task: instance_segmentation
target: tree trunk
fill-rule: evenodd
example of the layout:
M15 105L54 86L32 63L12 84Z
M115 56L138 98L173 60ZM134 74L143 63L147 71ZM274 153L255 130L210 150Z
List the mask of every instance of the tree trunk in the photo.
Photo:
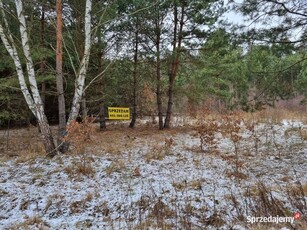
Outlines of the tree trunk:
M45 48L45 36L44 38L45 30L45 9L43 5L42 8L42 12L40 22L40 46L42 50ZM44 108L45 110L46 98L46 84L45 80L42 81L41 90L41 97ZM45 61L46 61L44 56L42 56L42 57L40 60L40 74L43 76L45 73L46 65Z
M56 83L57 87L58 105L59 120L58 133L58 142L59 150L63 153L67 152L69 147L69 143L64 142L63 139L66 134L66 114L65 101L63 83L63 68L62 70L63 62L63 30L62 7L62 0L57 0L56 3L56 12L57 16L56 31Z
M138 67L138 54L139 36L138 37L139 30L139 20L137 16L136 28L135 35L135 44L134 55L134 59L133 82L133 103L132 114L132 118L129 126L130 128L134 128L137 116L137 85Z
M17 12L17 16L19 23L19 28L21 36L22 49L26 64L26 69L31 92L31 94L29 90L25 78L23 70L19 56L16 48L16 44L10 31L3 8L3 4L1 0L0 1L0 5L4 28L1 22L0 25L0 35L4 45L14 62L21 90L23 94L29 108L36 118L38 122L41 132L43 139L44 146L48 156L52 157L56 155L57 153L50 128L45 114L44 109L36 81L34 68L32 59L31 57L25 17L22 2L21 0L15 0L15 4Z
M81 100L82 108L82 120L86 119L87 115L88 117L87 111L86 100L85 93L83 93L82 102Z
M76 84L72 105L68 121L68 123L77 118L80 108L80 102L82 98L84 87L86 74L87 72L90 54L91 42L91 19L92 1L90 0L86 0L85 18L84 27L85 40L84 53L83 57L81 61L79 72L76 80Z
M100 128L101 130L105 130L106 128L105 112L104 102L105 101L101 100L100 105L99 118Z
M161 37L160 18L159 9L157 9L157 13L156 30L156 47L157 51L156 58L157 58L156 75L157 82L156 89L157 108L158 110L159 128L161 131L164 127L163 126L163 117L162 104L161 85L161 68L160 49Z
M32 59L30 54L30 50L25 18L22 0L15 0L15 4L17 12L17 18L19 22L19 28L21 37L22 49L26 65L27 77L28 75L29 88L28 88L25 77L20 58L17 51L16 44L8 25L6 18L2 0L0 0L0 12L2 15L2 19L0 22L0 36L4 45L14 62L21 91L26 101L29 108L36 118L40 127L41 133L43 137L44 145L48 156L53 157L57 152L51 130L46 117L41 97L38 88ZM91 16L92 0L86 0L85 21L85 51L81 63L79 72L77 77L74 98L68 123L69 122L75 119L79 112L80 102L83 92L86 72L87 70L89 59L91 43Z
M229 103L227 100L227 105L228 103L227 108L228 110L233 111L235 106L235 91L234 86L230 81L229 86L229 95L230 93Z
M40 129L42 137L45 150L46 150L47 156L51 158L57 155L57 150L55 146L54 140L52 135L50 127L47 120L46 116L42 116L42 118L37 120L39 121L38 122Z
M173 90L175 81L179 67L179 62L181 47L183 35L182 33L183 31L184 20L185 8L185 1L183 1L181 7L181 15L180 22L179 21L178 16L178 11L176 3L174 6L174 28L173 43L172 58L171 69L169 72L169 81L168 98L167 111L164 126L164 128L170 128L171 114L172 116L173 108ZM179 22L180 24L178 32L177 31L178 22Z
M164 128L170 128L170 122L173 110L173 95L174 81L172 77L170 75L169 80L168 98L167 111L165 119Z
M99 112L99 118L100 130L105 130L106 128L105 110L104 97L104 92L103 94L104 88L104 87L103 74L99 82L100 85L101 99L99 102L100 109ZM100 49L97 55L98 61L98 74L100 74L103 72L102 65L102 58L104 53L101 48ZM98 34L98 38L99 44L103 44L101 32L99 29Z
M157 65L157 93L156 91L157 97L157 102L158 114L159 124L159 128L161 131L164 127L163 126L163 119L162 102L161 85L161 69L160 54L158 50Z

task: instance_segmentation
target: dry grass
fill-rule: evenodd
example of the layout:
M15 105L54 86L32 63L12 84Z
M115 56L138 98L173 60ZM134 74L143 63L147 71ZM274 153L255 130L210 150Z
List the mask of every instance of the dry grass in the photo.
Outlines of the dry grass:
M149 217L151 218L155 218L157 221L158 226L161 227L165 224L162 223L165 223L165 219L171 218L175 215L174 211L169 208L161 199L158 199L158 200L154 205L148 216Z
M303 214L306 210L305 196L304 191L307 186L305 185L296 185L288 184L287 193L287 198L290 202L292 208L290 209L288 204L273 195L273 191L276 190L280 191L284 190L277 185L270 187L260 181L257 184L246 189L241 198L233 194L226 197L237 212L238 219L245 221L245 215L249 216L260 217L278 216L287 217L293 217L294 211L298 211ZM280 224L272 223L255 223L253 224L248 224L245 226L249 229L267 229L271 228L274 229L283 227L287 226L288 227L293 228L290 223L284 223ZM293 229L305 229L301 226L306 226L306 217L303 217L298 221L293 222L297 226ZM244 199L244 203L239 201L243 201Z
M70 178L80 179L82 176L86 176L91 177L95 174L95 171L92 165L93 159L92 157L88 156L81 156L78 160L74 162L70 165L65 167L64 170L65 173L69 175Z
M111 125L104 131L92 129L97 124L90 124L91 133L84 133L89 138L77 137L75 144L80 144L83 140L81 147L74 147L70 153L75 155L77 160L63 169L72 178L79 178L83 176L91 176L95 174L91 154L109 154L112 162L104 171L109 176L115 173L122 173L126 171L132 171L132 176L141 176L140 168L129 169L128 162L121 159L120 154L128 152L132 149L145 147L149 151L144 156L146 161L162 160L168 156L174 154L173 148L176 144L176 134L181 133L195 134L195 127L183 127L160 131L155 127L150 126L146 127L139 126L134 129L128 129L126 125ZM174 197L175 207L169 208L161 197L148 195L143 197L135 204L138 208L132 207L124 213L132 213L122 220L132 227L129 229L171 229L181 225L184 229L194 229L191 218L197 219L204 229L208 226L219 228L225 224L223 213L213 212L208 217L207 206L203 205L203 211L192 205L190 200L178 200ZM264 216L273 215L287 216L292 214L289 205L273 196L275 190L281 190L277 187L270 187L261 182L249 188L242 194L232 194L227 198L236 214L235 221L246 226L246 213L255 216ZM225 176L241 179L249 179L243 170L245 165L243 150L239 144L242 140L238 134L242 131L238 121L244 121L245 128L252 132L254 131L254 126L260 122L279 122L286 117L295 115L288 113L284 114L278 111L261 111L253 114L243 113L235 113L229 116L228 126L218 127L219 131L236 145L235 151L231 154L218 153L216 156L228 162L233 168L225 172ZM19 153L18 162L28 161L44 155L42 146L29 145L37 139L38 133L34 133L19 146L16 138L22 134L11 136L10 143L17 143L10 148ZM307 210L305 200L307 192L307 184L289 184L285 192L290 205L303 213ZM196 180L175 182L171 183L179 195L191 190L202 190L202 186L206 184L204 180L198 179ZM61 205L64 198L56 195L49 197L44 211L57 216L62 216ZM72 214L81 212L85 209L87 204L95 199L95 194L89 194L81 200L72 202L69 207ZM18 225L15 229L31 226L38 226L49 227L38 217L34 217ZM94 212L102 214L108 220L111 211L106 203L96 205ZM203 135L208 135L209 145L214 147L215 126L207 128L202 127ZM284 135L300 134L303 140L307 139L307 131L296 128L289 128ZM225 115L213 114L203 119L206 121L224 119ZM265 229L274 225L248 225L247 229ZM302 222L297 222L297 229L304 229L307 220L303 218ZM90 222L79 223L80 228L86 228L91 226ZM19 205L21 209L26 209L29 202L25 201ZM195 167L200 167L201 160L194 158ZM286 176L280 180L290 183L293 179ZM257 139L259 134L254 134L255 144L254 148L257 148ZM116 220L110 220L112 226L116 226ZM191 153L197 150L190 148ZM62 158L54 158L60 162ZM27 135L27 131L21 135ZM296 113L297 117L302 116Z
M125 160L119 159L115 159L111 164L111 165L107 167L105 171L106 171L107 175L109 175L115 172L119 173L125 170L126 169L126 165L124 161Z
M198 179L196 180L186 181L176 182L172 182L172 186L177 190L182 191L191 189L196 190L200 190L202 189L202 185L206 182L205 181L204 179Z
M248 175L245 174L241 172L237 171L229 171L231 172L226 172L226 176L230 178L235 178L240 180L244 180L248 179Z
M149 150L145 156L145 159L147 163L148 163L153 160L162 160L167 156L172 154L172 146L176 145L175 144L174 140L171 138L165 138L164 143L163 145L156 144Z
M180 127L162 131L157 129L157 127L150 127L138 126L133 129L129 129L125 126L123 127L111 126L105 131L99 131L95 132L92 136L93 143L91 145L91 149L99 149L98 153L116 155L120 154L136 147L141 147L145 146L151 148L155 151L154 148L160 148L159 143L165 143L166 139L170 139L170 137L175 136L179 133L188 133L193 131L193 129L189 127Z
M45 230L50 229L50 227L47 222L43 221L39 216L34 216L29 218L25 221L21 223L19 223L15 225L10 227L10 230L18 230L23 229L27 230L28 229L32 229Z
M92 147L100 150L96 152L118 154L133 146L136 143L140 143L140 141L148 140L148 143L158 142L169 136L174 135L179 132L183 133L192 131L194 127L187 126L179 127L175 127L169 130L160 131L156 126L138 126L133 129L128 129L126 124L120 124L110 123L105 131L100 131L97 129L91 133L90 138L93 142ZM19 156L23 149L26 156L26 151L33 153L34 152L43 152L43 148L37 127L31 126L25 129L20 129L0 130L0 155ZM248 123L280 123L281 119L299 120L306 124L307 124L307 118L306 113L299 111L293 111L282 109L278 109L268 108L268 109L252 113L242 112L234 112L229 115L234 119L241 119ZM199 110L197 113L197 118L202 121L217 120L222 120L225 114L216 113L206 110ZM307 128L300 130L302 139L307 140ZM57 127L53 126L52 130L55 136L57 131ZM92 123L91 127L95 127L97 125Z
M30 162L38 158L45 157L45 152L43 146L40 146L40 148L36 150L28 150L30 149L22 150L20 151L18 157L16 161L16 163L19 163Z
M42 144L42 140L39 132L37 127L33 126L30 126L26 128L16 129L15 128L7 130L0 130L0 155L6 155L10 157L18 157L21 153L21 151L24 151L23 154L36 152L40 154L45 152ZM56 133L56 127L52 127L52 131L55 135Z
M64 203L65 197L63 195L55 194L53 194L48 197L46 205L43 211L45 213L50 209L52 209L55 216L58 216L62 214L61 208L62 206L63 201Z
M91 193L87 194L88 195L83 198L83 199L79 201L75 201L71 203L69 209L70 207L70 213L73 214L82 213L86 208L87 203L92 201L94 197L95 196Z
M248 122L263 123L270 123L279 124L283 119L288 120L297 120L301 121L305 124L307 124L307 119L306 112L298 111L294 111L281 108L272 108L270 107L263 110L258 111L254 112L248 112L240 111L228 112L226 111L222 113L212 112L208 111L203 112L203 111L198 112L198 114L197 119L200 120L204 121L213 120L221 120L225 115L230 116L234 119L243 119Z
M306 128L302 128L299 130L299 134L302 139L306 141L307 141L307 128L305 127Z

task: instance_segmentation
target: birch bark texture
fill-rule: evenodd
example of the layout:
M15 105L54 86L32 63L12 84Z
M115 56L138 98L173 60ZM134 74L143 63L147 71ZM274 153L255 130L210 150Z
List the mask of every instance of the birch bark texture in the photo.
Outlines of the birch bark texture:
M68 121L68 124L75 119L76 119L79 113L80 108L80 104L84 90L85 80L89 62L91 43L91 16L92 4L92 0L86 0L85 16L84 31L85 35L85 39L84 54L82 58L78 74L75 84L75 90L71 109Z
M22 67L22 62L17 50L17 44L10 31L4 8L3 0L0 0L0 15L1 19L0 24L0 37L6 49L10 55L14 63L20 87L27 104L29 108L37 120L42 136L47 156L52 157L58 153L58 147L56 147L55 143L44 109L43 103L39 91L36 79L35 72L31 55L24 11L23 7L22 0L14 0L17 14L17 18L19 22L20 39L22 44L22 55L24 56L26 64L26 75ZM92 0L86 0L85 19L85 46L84 53L77 76L76 76L74 96L69 118L67 122L68 124L78 116L80 108L80 104L84 91L85 79L88 67L91 44L91 20ZM29 88L27 85L27 79L29 83Z
M17 51L16 44L10 32L4 9L2 0L0 0L1 15L2 19L2 23L0 23L0 36L7 50L14 62L20 86L22 92L28 106L31 111L34 115L37 120L38 124L40 128L43 141L47 155L52 157L57 153L54 141L51 130L46 117L43 105L38 88L32 59L31 56L28 36L26 28L26 23L23 6L21 0L15 0L15 4L17 13L17 18L19 22L19 28L21 39L22 47L22 51L25 58L26 64L26 72L28 77L29 85L29 89L26 83L24 72L22 68L22 63Z

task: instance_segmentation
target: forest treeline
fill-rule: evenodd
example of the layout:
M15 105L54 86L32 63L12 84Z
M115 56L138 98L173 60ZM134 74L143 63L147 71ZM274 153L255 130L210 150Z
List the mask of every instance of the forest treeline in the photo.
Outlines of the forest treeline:
M171 113L185 113L209 100L217 102L228 110L241 109L247 111L255 111L266 105L274 106L278 100L291 98L300 95L306 95L307 91L306 28L307 8L303 1L295 0L285 2L280 0L272 1L264 0L258 1L246 0L238 4L233 1L215 0L159 0L155 1L143 0L93 0L90 15L91 38L89 62L82 94L80 116L88 115L103 116L108 106L130 107L132 112L132 128L137 117L143 115L159 115L159 128L169 128ZM57 44L57 17L56 4L59 0L16 0L15 3L22 2L25 14L27 35L35 72L35 77L48 120L52 123L58 123L58 96L56 60ZM65 98L66 114L70 113L69 107L73 101L77 77L81 67L85 51L85 36L86 0L63 0L61 9L63 17L63 47L62 60L63 94ZM0 47L0 126L6 126L9 122L17 124L36 119L24 99L16 71L16 67L2 40ZM24 70L27 68L27 56L22 53L23 46L19 28L21 23L17 14L14 1L1 1L1 20L4 35L11 33ZM230 9L242 18L258 25L249 27L228 23L223 16ZM26 84L31 88L31 83L27 79Z

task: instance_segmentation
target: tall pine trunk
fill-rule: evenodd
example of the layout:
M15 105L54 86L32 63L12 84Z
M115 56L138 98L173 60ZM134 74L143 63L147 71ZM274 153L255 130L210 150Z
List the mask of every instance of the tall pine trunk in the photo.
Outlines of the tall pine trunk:
M63 139L66 134L66 116L65 101L63 85L63 30L62 7L62 0L57 0L56 3L56 13L57 17L56 26L56 83L57 87L58 107L59 124L58 129L58 142L59 148L62 153L66 152L68 149L69 145L68 143L63 141Z
M183 34L182 36L184 23L185 5L185 1L183 1L181 7L181 17L179 22L178 15L178 11L176 3L174 6L174 26L173 43L172 58L171 67L169 73L169 79L168 98L167 111L164 126L164 128L170 128L170 124L171 118L173 111L173 94L175 79L176 79L179 67L180 54ZM177 31L178 29L178 21L179 23L179 31Z
M103 95L104 89L104 76L102 75L100 80L99 82L100 88L101 98L98 103L100 108L99 111L99 118L100 130L105 130L106 128L105 110L104 97L104 93ZM102 62L103 54L104 54L102 50L100 50L97 55L98 61L98 74L101 74L103 71L102 66ZM99 45L103 43L102 38L101 32L99 29L98 34Z
M105 112L104 102L103 99L102 99L99 104L100 105L99 118L100 128L101 130L105 130L106 129L106 125Z
M156 30L156 49L157 51L156 56L157 60L156 67L156 96L158 113L159 125L159 129L162 130L163 128L163 119L162 102L161 83L161 59L160 55L161 36L160 19L159 8L157 11Z
M138 55L139 37L139 19L137 16L136 28L135 35L135 39L134 56L134 60L133 64L134 68L133 73L133 103L132 114L132 118L129 126L130 128L134 128L137 117L137 86L138 68Z
M156 91L157 103L158 113L159 125L159 129L162 130L163 128L163 119L162 102L161 84L161 69L160 52L159 47L160 45L158 44L159 49L158 47L157 58L157 67L156 71L157 79L157 87Z

